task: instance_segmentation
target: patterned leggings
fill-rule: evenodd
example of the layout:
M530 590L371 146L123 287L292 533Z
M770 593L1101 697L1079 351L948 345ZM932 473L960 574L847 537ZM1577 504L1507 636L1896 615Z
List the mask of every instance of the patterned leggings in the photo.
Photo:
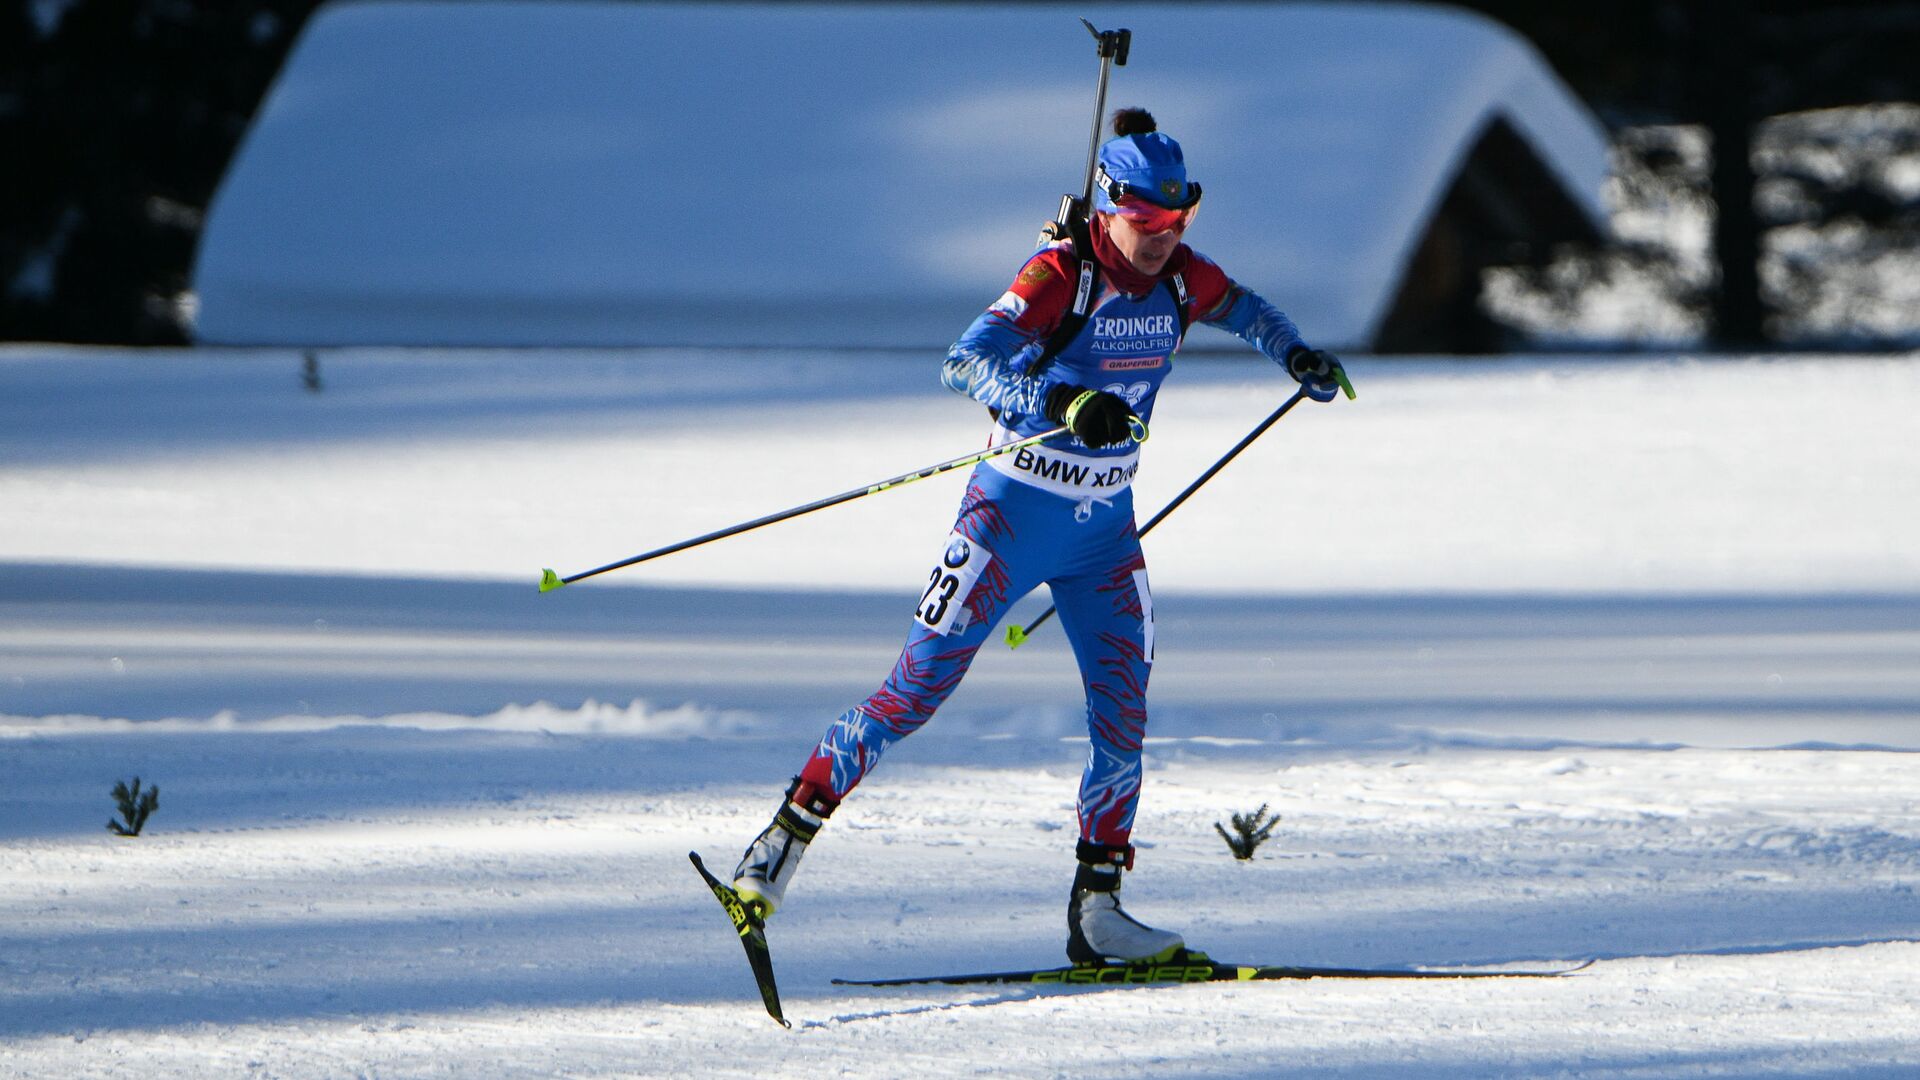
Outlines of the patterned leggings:
M955 534L992 555L962 601L956 624L942 634L917 617L899 659L882 687L831 725L801 772L801 779L840 798L859 783L888 747L924 724L959 684L974 656L1011 604L1043 583L1050 586L1061 624L1075 653L1086 693L1090 752L1079 788L1078 814L1081 839L1115 847L1127 845L1138 802L1142 773L1141 751L1148 717L1145 701L1153 649L1152 606L1128 487L1108 501L1073 499L1042 491L981 465L973 475L955 525ZM937 568L921 612L943 611Z

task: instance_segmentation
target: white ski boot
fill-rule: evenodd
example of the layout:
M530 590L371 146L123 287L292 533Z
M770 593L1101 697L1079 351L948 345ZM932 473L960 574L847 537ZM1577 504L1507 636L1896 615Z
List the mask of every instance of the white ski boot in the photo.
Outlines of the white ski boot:
M770 823L747 848L735 870L732 887L758 919L764 922L783 901L785 890L790 883L809 844L837 804L818 789L796 777Z
M1113 848L1082 841L1078 853L1080 861L1068 906L1068 959L1075 964L1170 959L1184 947L1184 940L1178 933L1149 927L1128 915L1118 902L1123 868L1131 865L1132 847Z

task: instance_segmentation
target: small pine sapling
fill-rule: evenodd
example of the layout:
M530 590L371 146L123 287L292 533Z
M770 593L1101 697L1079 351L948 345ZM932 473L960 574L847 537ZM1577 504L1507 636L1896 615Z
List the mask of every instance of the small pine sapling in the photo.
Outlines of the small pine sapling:
M1268 804L1262 803L1258 809L1250 814L1232 814L1230 819L1234 830L1232 835L1217 821L1215 827L1237 860L1252 860L1254 852L1261 843L1270 838L1272 830L1280 821L1279 815L1268 815Z
M149 816L158 808L158 785L147 788L143 793L140 779L135 776L130 787L126 781L117 782L111 793L125 822L109 819L106 827L117 835L127 837L138 836Z

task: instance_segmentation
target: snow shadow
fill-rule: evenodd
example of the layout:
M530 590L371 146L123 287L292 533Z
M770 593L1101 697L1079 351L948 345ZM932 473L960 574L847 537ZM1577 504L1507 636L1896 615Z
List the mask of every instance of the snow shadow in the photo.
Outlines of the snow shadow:
M1322 1064L1293 1060L1262 1062L1229 1061L1189 1066L1174 1064L1155 1069L1154 1076L1174 1078L1285 1076L1293 1080L1534 1080L1545 1075L1596 1078L1790 1076L1807 1080L1907 1080L1914 1075L1911 1064L1861 1065L1862 1059L1907 1057L1907 1048L1897 1040L1823 1038L1816 1047L1786 1052L1778 1044L1738 1049L1693 1050L1680 1048L1651 1051L1579 1049L1576 1055L1524 1054L1499 1045L1493 1026L1489 1024L1486 1055L1450 1054L1423 1046L1420 1061L1393 1060L1394 1048L1381 1048L1379 1060L1366 1060L1366 1053L1346 1053L1354 1059L1340 1064Z
M285 716L382 718L420 712L484 717L510 705L644 702L656 710L686 706L749 719L756 734L812 734L875 687L891 665L907 629L912 595L582 585L543 596L528 584L0 563L0 714L26 718L63 714L143 720L229 716L237 725ZM1341 744L1422 737L1420 732L1514 740L1754 746L1798 745L1920 747L1920 594L1332 595L1237 597L1158 595L1153 734ZM1079 678L1062 634L1047 626L1016 653L991 643L930 731L1072 737L1083 731ZM1038 594L1018 604L1008 618L1025 624L1045 607Z
M534 902L479 911L448 908L407 914L281 917L219 925L66 929L48 933L0 932L0 943L16 976L0 1018L0 1036L13 1038L238 1024L579 1007L737 1006L743 1026L758 1021L758 997L724 918L689 873L674 898L571 905ZM1007 933L969 914L977 895L930 901L923 915L935 925L969 926L982 933L929 935L908 929L906 947L878 950L870 939L901 931L873 928L872 913L893 908L896 891L841 879L830 901L795 906L775 935L784 1004L796 1025L818 1028L1077 994L1181 992L1176 988L957 988L843 989L827 984L831 976L873 977L1053 963L1057 895L1034 900L1047 916ZM1785 953L1857 942L1805 943L1774 948L1715 945L1763 934L1779 907L1729 907L1718 902L1627 898L1609 911L1575 910L1543 926L1528 904L1491 904L1377 923L1359 936L1353 918L1328 918L1329 935L1309 949L1266 943L1256 959L1411 966L1422 962L1491 963L1574 955L1597 940L1592 919L1636 929L1608 935L1619 958L1662 955L1661 946L1692 935L1694 945L1678 955L1724 952ZM1794 899L1810 920L1824 911L1839 929L1860 929L1857 907L1831 905L1845 893L1820 890ZM348 873L316 903L349 908L367 883ZM621 866L634 874L684 870L684 859L663 856ZM460 887L487 896L504 882L483 869ZM1920 925L1908 910L1903 933L1883 940L1911 941ZM1017 890L995 902L1018 908L1027 898ZM1027 936L1029 955L1018 955L1013 936Z
M75 350L19 347L0 350L0 463L11 465L112 463L255 449L282 451L349 443L530 435L563 431L612 433L711 426L716 408L775 400L801 408L843 401L852 386L865 398L928 398L937 392L938 355L895 350L847 350L826 354L775 349L481 350L390 349L312 350L315 367L306 367L307 349ZM783 373L778 381L765 377L770 366Z
M383 918L315 918L205 927L81 929L29 937L0 932L11 965L24 974L5 996L7 1007L0 1011L0 1037L25 1038L41 1035L348 1017L445 1013L500 1007L528 1009L579 1006L707 1003L741 998L743 1006L759 1007L751 979L719 909L689 888L686 902L577 909L545 907L464 915L445 913ZM28 978L36 985L58 984L61 989L22 989Z

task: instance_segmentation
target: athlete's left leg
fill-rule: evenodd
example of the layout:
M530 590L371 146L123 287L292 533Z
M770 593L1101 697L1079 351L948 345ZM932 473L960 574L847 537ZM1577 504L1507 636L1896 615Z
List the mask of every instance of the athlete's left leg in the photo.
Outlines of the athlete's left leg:
M1146 695L1154 646L1152 600L1128 500L1119 521L1105 523L1113 532L1084 569L1051 583L1063 626L1075 651L1086 692L1090 749L1078 796L1080 839L1076 852L1078 865L1069 901L1067 955L1075 963L1173 956L1185 944L1180 934L1147 926L1127 914L1118 901L1123 869L1131 868L1133 851L1130 841L1143 777L1142 753L1147 723Z
M1090 752L1081 783L1077 808L1082 841L1122 849L1128 844L1139 796L1142 771L1141 757L1148 716L1146 699L1153 649L1153 618L1144 560L1130 513L1120 522L1106 524L1113 531L1090 568L1050 582L1063 628L1075 652L1086 694Z

